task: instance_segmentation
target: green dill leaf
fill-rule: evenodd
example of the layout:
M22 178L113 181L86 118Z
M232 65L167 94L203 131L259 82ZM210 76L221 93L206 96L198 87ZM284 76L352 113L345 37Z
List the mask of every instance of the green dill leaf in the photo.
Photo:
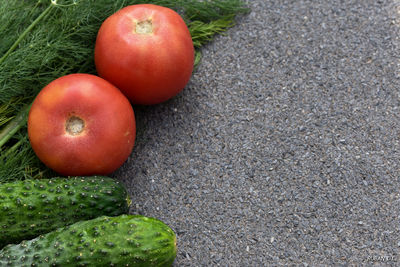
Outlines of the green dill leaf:
M185 9L185 16L191 21L200 21L206 23L208 23L212 21L235 16L239 14L244 14L249 12L249 9L245 7L243 1L239 0L219 0L209 1L211 0L201 1L192 0L188 2L187 0L188 4Z
M189 23L188 26L192 37L193 43L195 48L199 48L206 43L212 40L215 35L223 32L234 25L233 19L231 16L226 18L220 19L206 23L199 21L194 21Z
M30 146L29 141L26 135L20 135L16 137L19 138L19 141L13 144L4 151L1 151L0 158L0 182L4 182L8 181L42 177L46 174L51 172L50 170L46 169L36 156Z

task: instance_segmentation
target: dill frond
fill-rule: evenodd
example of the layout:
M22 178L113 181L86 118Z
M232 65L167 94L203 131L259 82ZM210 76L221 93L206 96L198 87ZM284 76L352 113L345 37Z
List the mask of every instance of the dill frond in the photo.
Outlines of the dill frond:
M51 171L46 169L36 156L30 146L27 136L17 136L20 140L8 148L0 154L0 182L3 182L15 180L21 180L29 178L37 178L42 177L45 173Z
M215 35L223 32L234 25L233 17L228 17L226 18L220 19L207 23L200 21L194 21L189 23L188 26L192 37L193 43L195 48L199 48L203 45L212 40Z
M243 1L239 0L206 0L202 1L190 0L191 1L186 1L187 3L185 10L185 16L191 21L200 21L206 23L217 20L235 16L239 14L243 14L249 12L249 9L245 7Z
M0 127L1 127L7 123L12 119L15 117L16 110L15 106L18 101L14 100L10 100L9 102L4 104L0 105Z

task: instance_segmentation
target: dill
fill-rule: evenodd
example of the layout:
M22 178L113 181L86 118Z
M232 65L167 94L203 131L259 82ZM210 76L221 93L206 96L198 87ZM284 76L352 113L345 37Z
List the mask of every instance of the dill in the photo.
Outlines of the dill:
M15 180L19 180L29 178L38 178L42 177L46 174L53 173L43 165L36 156L30 146L29 140L22 130L21 132L14 137L19 140L4 151L0 155L0 181L2 182Z
M188 26L196 49L196 66L200 61L200 48L206 43L212 40L214 35L221 33L234 24L234 19L236 15L249 12L241 0L28 0L20 1L0 1L0 58L0 181L22 179L29 177L37 177L49 172L36 158L30 146L26 129L26 118L30 104L39 91L52 80L70 73L96 73L94 64L93 53L97 32L102 22L109 16L124 6L143 3L150 3L169 7L181 14Z

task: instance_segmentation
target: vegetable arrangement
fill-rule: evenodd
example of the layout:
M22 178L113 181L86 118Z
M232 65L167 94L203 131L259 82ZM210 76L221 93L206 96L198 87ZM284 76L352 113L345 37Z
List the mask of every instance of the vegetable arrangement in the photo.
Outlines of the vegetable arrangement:
M157 104L172 98L185 87L200 59L199 48L217 34L232 26L235 15L248 11L240 0L216 0L212 1L178 0L131 1L123 0L40 0L36 1L0 1L0 10L0 125L0 265L21 266L170 266L176 257L176 237L171 228L159 220L139 215L126 215L130 201L124 187L116 181L106 176L121 166L130 155L134 145L136 134L135 118L132 104ZM78 176L69 178L54 177L56 173L66 176Z
M14 180L41 177L50 177L55 175L42 165L33 152L30 146L25 125L28 109L34 98L42 88L54 80L65 75L75 73L85 73L96 74L96 69L94 65L94 48L98 30L106 18L125 6L142 3L151 3L168 7L181 12L182 16L190 31L196 52L195 59L195 66L200 60L200 48L212 39L215 34L222 32L233 25L235 15L248 11L241 0L214 0L208 1L188 0L40 0L33 1L0 1L0 150L0 181Z

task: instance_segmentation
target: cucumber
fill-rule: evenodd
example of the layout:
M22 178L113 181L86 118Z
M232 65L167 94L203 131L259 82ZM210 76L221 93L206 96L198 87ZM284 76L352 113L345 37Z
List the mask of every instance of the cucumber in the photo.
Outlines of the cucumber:
M47 266L97 266L171 266L176 256L176 236L172 229L160 220L140 215L123 215L115 217L102 216L88 221L81 221L69 226L63 227L29 241L23 241L17 245L9 245L0 250L0 266Z
M85 220L95 218L103 215L116 216L128 212L127 193L124 187L117 181L111 178L102 176L93 176L91 177L78 177L42 179L33 179L0 184L0 249L7 244L14 243L18 243L25 239L31 239L41 234L47 233L60 227L66 226L81 220Z

